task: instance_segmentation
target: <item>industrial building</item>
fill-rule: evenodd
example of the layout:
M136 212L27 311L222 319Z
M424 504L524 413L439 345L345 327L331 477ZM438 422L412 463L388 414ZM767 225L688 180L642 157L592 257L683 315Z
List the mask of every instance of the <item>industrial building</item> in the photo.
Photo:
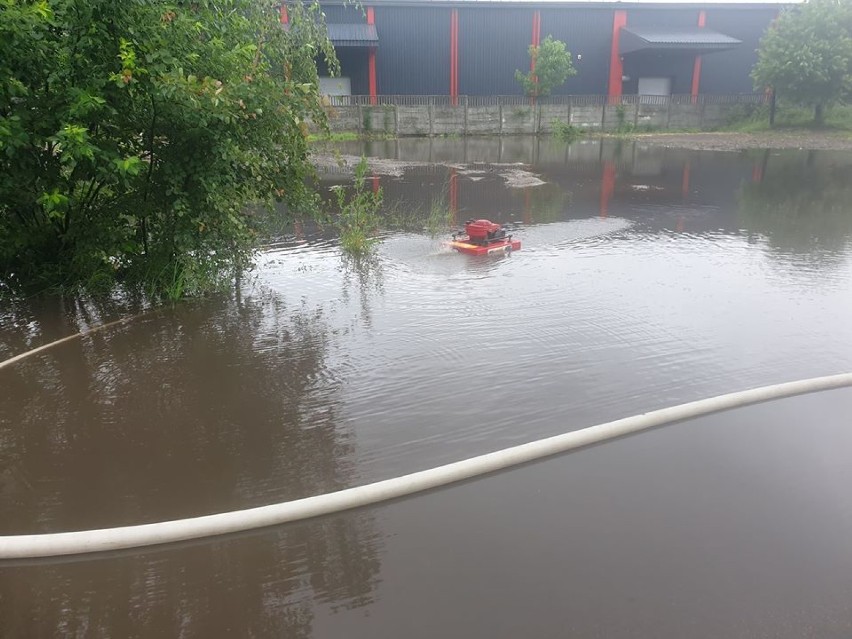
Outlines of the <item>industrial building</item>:
M514 76L516 70L527 71L531 65L528 48L550 35L566 43L578 73L554 91L553 95L657 95L740 94L754 91L750 76L761 36L779 12L778 3L657 3L454 0L373 0L361 7L340 3L322 3L330 36L342 65L342 78L322 78L321 89L331 95L441 95L445 96L520 95L523 91ZM282 20L287 21L286 8L282 10Z

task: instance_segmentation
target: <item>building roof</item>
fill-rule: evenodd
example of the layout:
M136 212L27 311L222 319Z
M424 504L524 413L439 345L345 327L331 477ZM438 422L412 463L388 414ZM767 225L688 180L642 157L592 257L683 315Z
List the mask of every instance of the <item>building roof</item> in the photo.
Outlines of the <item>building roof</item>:
M375 25L352 23L327 24L329 38L335 47L355 47L378 46L378 35Z
M644 50L669 50L714 51L732 49L739 45L742 41L711 29L695 27L691 28L652 28L624 27L621 32L620 43L620 54L626 54Z

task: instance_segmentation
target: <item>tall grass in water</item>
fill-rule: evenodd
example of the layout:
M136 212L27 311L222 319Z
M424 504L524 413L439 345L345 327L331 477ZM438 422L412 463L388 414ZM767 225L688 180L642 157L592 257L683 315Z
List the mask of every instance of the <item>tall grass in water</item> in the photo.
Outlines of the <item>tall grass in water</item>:
M188 296L195 296L227 290L231 286L238 275L250 266L250 253L238 257L236 262L230 262L222 256L207 255L205 259L193 259L192 255L184 259L153 259L143 272L135 275L128 284L140 286L149 297L175 301Z
M419 233L425 233L433 237L444 233L454 228L454 216L448 204L446 191L434 196L429 205L429 209L424 210L423 204L417 205L408 203L404 204L399 203L391 207L384 220L387 229Z
M442 194L432 199L428 215L426 219L425 229L431 236L435 236L450 230L454 225L454 216L447 202L446 196L443 192Z
M560 120L554 120L552 123L552 129L554 137L563 142L571 142L583 137L584 132L580 129L567 122Z
M366 158L362 157L355 169L355 178L351 196L347 197L347 190L343 188L337 189L337 198L340 211L338 221L341 245L345 252L352 255L362 255L368 253L378 240L375 234L380 224L378 212L382 204L383 194L381 188L374 191L367 186L367 176L369 169Z

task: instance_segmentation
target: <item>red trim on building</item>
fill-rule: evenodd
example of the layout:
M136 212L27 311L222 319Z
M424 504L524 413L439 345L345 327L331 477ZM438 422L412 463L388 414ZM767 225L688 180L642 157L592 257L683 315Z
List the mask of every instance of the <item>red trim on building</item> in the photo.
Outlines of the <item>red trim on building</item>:
M458 10L452 8L450 18L450 94L453 106L456 106L458 102Z
M279 9L280 15L280 24L289 24L289 19L287 6L282 4Z
M540 11L537 10L533 12L532 19L532 28L531 45L537 47L540 45L540 19L541 21ZM534 73L535 69L535 58L531 58L530 65L530 71Z
M369 83L370 101L372 105L377 105L377 93L376 58L376 47L371 47L368 52L368 77Z
M611 102L616 98L620 98L622 94L623 65L619 50L620 32L623 27L627 25L627 14L626 10L615 10L613 16L613 23L611 49L610 71L608 89L608 96Z
M702 59L700 55L696 55L694 61L691 90L692 102L696 104L699 93L701 69L702 65Z
M540 22L541 20L540 11L535 10L532 15L532 26L531 45L535 47L540 47ZM535 75L536 57L531 56L530 63L530 74L531 72L533 82L537 83L537 78ZM531 104L534 103L535 98L531 98Z
M696 55L694 61L691 89L692 102L695 103L699 94L702 59L701 55ZM706 14L705 10L700 10L698 17L698 28L704 28L706 23Z
M368 80L371 106L377 104L377 85L376 62L376 47L371 47L368 52ZM375 15L373 7L366 7L366 19L368 25L375 25Z

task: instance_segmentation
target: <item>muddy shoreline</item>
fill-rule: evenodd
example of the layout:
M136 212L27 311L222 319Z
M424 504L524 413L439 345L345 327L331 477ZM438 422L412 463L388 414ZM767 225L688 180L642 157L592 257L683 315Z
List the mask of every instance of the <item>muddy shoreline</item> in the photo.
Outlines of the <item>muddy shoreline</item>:
M780 130L754 133L729 132L673 133L653 133L632 135L631 139L666 148L676 148L692 150L739 151L750 149L792 149L815 150L852 150L852 134L838 131Z
M656 132L619 135L609 133L589 132L587 139L629 139L666 148L675 148L693 150L738 151L753 149L787 149L852 151L852 132L835 130L779 129L778 130L747 133L743 132ZM339 158L323 149L314 152L314 162L320 167L337 164ZM430 163L392 161L395 167L377 165L376 168L384 172L399 172L401 164L416 165L422 166ZM353 163L352 156L344 156L344 161L349 164ZM448 166L452 163L438 163ZM333 145L333 140L325 143Z
M480 163L432 162L409 160L401 160L386 158L366 157L370 172L375 175L401 177L407 169L443 167L455 169L460 174L475 180L491 175L495 175L502 179L508 188L526 188L540 186L546 183L540 178L538 173L532 171L530 165L520 162L498 163ZM359 156L323 153L312 154L312 161L315 167L321 171L351 174L360 160Z
M587 139L615 139L632 141L658 147L675 149L738 152L749 150L770 149L852 151L852 133L837 131L813 131L798 129L745 133L740 132L650 133L638 133L626 136L607 134L590 134ZM500 178L507 187L520 189L540 186L546 183L529 162L460 162L408 160L374 157L367 157L370 174L400 178L410 169L420 168L435 169L454 169L458 175L475 181L492 175ZM314 150L311 156L312 163L322 173L352 174L361 157L355 155L330 152L327 147Z

